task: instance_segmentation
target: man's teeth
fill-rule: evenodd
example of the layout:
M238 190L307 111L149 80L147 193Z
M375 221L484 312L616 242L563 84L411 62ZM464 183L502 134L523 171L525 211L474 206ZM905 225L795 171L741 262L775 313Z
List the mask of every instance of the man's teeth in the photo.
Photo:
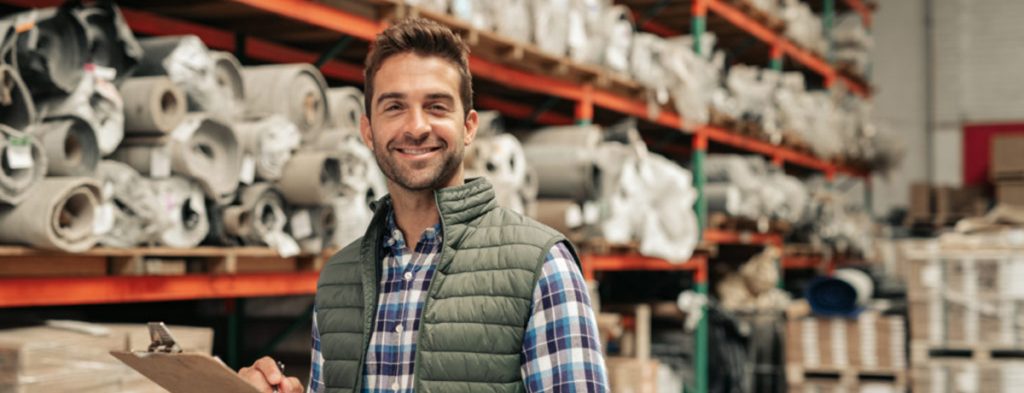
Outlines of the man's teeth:
M413 155L424 154L428 153L434 150L435 149L429 148L426 148L422 149L399 149L400 151L404 153Z

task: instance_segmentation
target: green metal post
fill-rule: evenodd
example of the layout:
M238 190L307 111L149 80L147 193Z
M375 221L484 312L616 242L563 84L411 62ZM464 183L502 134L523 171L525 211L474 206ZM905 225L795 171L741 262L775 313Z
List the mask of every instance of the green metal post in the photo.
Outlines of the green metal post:
M834 63L834 43L832 31L834 25L835 13L835 0L822 0L823 4L822 26L828 45L828 59L829 63Z
M698 130L693 143L694 151L692 155L692 168L694 187L697 193L695 208L698 224L698 231L699 239L703 239L704 229L706 228L707 208L704 193L706 178L703 166L706 158L708 141L705 133ZM707 306L703 306L701 316L696 333L695 388L696 393L707 393L709 385L708 360L708 351L709 330L707 312ZM707 5L706 0L694 0L692 4L692 22L693 50L699 57L703 52L701 41L706 28ZM705 259L703 268L696 278L696 292L706 296L708 292L707 274L709 270Z
M234 369L238 369L241 365L240 360L240 346L243 341L243 335L240 327L244 318L244 299L240 298L238 299L225 299L228 316L227 349L227 360L228 366Z

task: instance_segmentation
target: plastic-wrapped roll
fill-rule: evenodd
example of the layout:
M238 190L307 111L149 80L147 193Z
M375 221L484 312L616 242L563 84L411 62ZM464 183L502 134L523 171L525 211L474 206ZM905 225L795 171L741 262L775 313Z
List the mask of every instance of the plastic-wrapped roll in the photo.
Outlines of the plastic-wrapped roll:
M386 178L380 170L373 154L363 143L360 136L339 132L328 132L321 135L314 145L318 150L332 153L340 159L342 173L341 177L342 187L341 193L348 196L357 195L365 198L367 202L374 200L386 194Z
M668 159L656 154L649 154L642 164L647 168L639 172L644 184L642 188L651 206L642 213L647 215L641 235L640 252L645 255L662 258L674 263L682 263L690 258L699 238L699 230L693 206L698 194L692 187L692 177L690 172Z
M297 126L303 134L303 141L313 141L328 123L331 115L326 94L327 86L322 74L310 64L282 64L251 67L246 67L243 71L246 91L258 91L262 94L251 94L246 97L247 108L256 113L276 113L284 115Z
M233 125L245 154L253 158L255 166L255 174L257 178L264 180L276 180L280 178L285 166L291 157L294 150L300 146L301 135L296 126L282 115L273 115L262 118L235 122Z
M164 76L151 76L126 79L120 88L120 92L124 99L125 131L130 134L167 134L179 126L186 114L187 104L184 91L173 83L170 79Z
M664 39L653 34L640 32L634 34L630 56L630 73L636 81L650 88L659 88L663 87L668 79L668 75L660 63L661 47L666 44Z
M730 215L739 215L741 210L742 194L738 187L730 183L707 183L704 188L704 197L706 201L708 212L721 212Z
M365 111L364 100L364 96L361 90L355 87L343 87L328 89L327 96L331 111L332 125L341 131L355 134L359 132L359 126L360 120Z
M569 0L531 0L532 8L533 32L534 43L543 51L556 56L562 56L567 55L569 34L567 21L569 17Z
M90 176L94 174L100 159L100 154L95 132L89 123L77 117L68 117L63 119L47 121L32 128L32 133L37 135L41 140L45 150L48 164L46 172L48 176Z
M742 156L736 155L717 154L708 156L704 166L705 175L708 182L726 182L734 184L746 189L749 188L756 188L760 183L751 166L751 161Z
M164 179L155 179L150 181L158 200L162 202L163 208L160 212L163 221L167 221L170 225L158 234L159 243L166 246L176 248L190 248L199 245L209 232L209 223L207 215L203 192L199 186L194 182L182 177L172 177Z
M79 84L70 95L46 100L42 100L38 102L39 111L45 115L47 119L58 119L71 116L80 118L86 122L92 127L101 155L107 155L114 151L121 142L124 136L124 103L119 92L112 82L104 78L109 76L101 76L100 72L91 67L86 70Z
M63 177L63 178L45 178L27 192L27 198L19 205L0 210L0 241L7 243L17 243L43 249L71 252L83 252L93 247L97 239L94 233L95 213L100 201L100 192L98 184L91 179L85 178Z
M524 42L531 42L533 21L530 15L530 6L531 0L509 0L505 1L501 1L501 5L489 8L492 13L496 32L504 36L509 37Z
M333 207L336 217L339 217L333 236L330 240L329 244L335 247L340 248L344 247L361 237L365 232L367 227L372 219L373 212L370 208L365 196L361 195L342 195L332 201L331 206Z
M475 28L483 30L492 30L494 23L492 19L493 13L488 9L493 3L488 0L451 0L450 8L452 15L468 22Z
M155 177L165 177L169 172L195 179L210 198L220 204L230 203L233 198L240 179L241 165L241 150L234 132L228 125L200 114L190 114L171 134L168 143L162 146L123 145L111 156L120 161L125 162L140 172ZM166 169L169 160L169 171Z
M162 213L164 206L147 179L143 177L131 167L118 161L104 160L99 163L97 173L106 188L106 184L110 184L113 203L113 227L100 237L99 241L103 246L122 248L129 248L147 244L156 240L163 231L172 224L166 215Z
M527 184L527 177L530 172L522 146L514 136L507 134L501 134L477 139L467 152L464 162L467 177L486 177L494 187L497 201L499 205L520 213L526 213L526 205L532 203L532 199L528 201L521 192ZM537 197L533 192L532 197Z
M20 74L26 84L32 86L31 93L37 97L66 94L70 93L79 85L89 53L86 31L80 20L74 17L68 8L59 8L35 9L10 17L17 21L24 17L32 18L35 22L30 30L17 35L17 63Z
M242 189L239 193L239 204L226 207L223 212L223 221L226 233L239 238L245 245L266 245L270 243L269 238L271 234L283 232L288 220L283 199L279 193L271 187L270 183L257 183Z
M222 100L221 112L216 115L220 118L234 119L239 117L245 113L246 98L244 82L242 76L242 65L234 55L228 52L220 51L211 51L211 55L214 65L213 70L217 88L217 99Z
M314 151L297 151L286 165L281 178L277 181L277 185L288 202L292 204L305 206L316 205L326 205L343 192L342 171L339 158L333 153Z
M564 234L568 234L583 225L583 217L582 208L577 201L569 199L538 199L536 205L536 213L534 217L540 222Z
M223 108L224 102L219 102L214 60L205 44L196 36L191 35L171 36L150 37L139 40L145 54L135 71L135 76L166 76L185 91L188 101L188 110L193 111L205 111L216 114Z
M558 127L548 127L540 129L530 133L523 138L523 144L524 148L528 149L535 145L556 145L573 146L588 149L594 148L603 141L603 130L597 126L562 126Z
M43 179L47 170L47 158L41 142L34 136L0 125L0 158L4 164L0 166L0 202L7 204L17 205L27 197L26 192Z
M14 68L5 64L0 64L0 125L6 126L16 130L24 130L30 125L35 123L37 114L33 99L23 80Z
M288 230L298 243L303 253L310 254L318 254L322 252L324 247L332 242L338 225L338 218L332 205L294 209L288 220Z
M97 3L90 6L76 7L71 10L77 17L84 21L84 25L88 38L89 58L92 63L99 66L113 68L116 72L115 82L119 83L131 73L143 56L142 49L123 17L118 7L110 3Z
M405 0L405 3L410 5L417 6L426 10L438 13L446 13L449 8L449 0Z
M622 5L617 5L607 9L604 19L605 32L603 64L608 67L616 71L623 72L627 72L629 68L629 56L631 49L634 29L631 10L627 7Z

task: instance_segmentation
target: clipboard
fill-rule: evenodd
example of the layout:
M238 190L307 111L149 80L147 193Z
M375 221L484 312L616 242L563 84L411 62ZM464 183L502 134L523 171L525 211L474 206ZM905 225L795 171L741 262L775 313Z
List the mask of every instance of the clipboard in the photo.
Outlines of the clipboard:
M167 390L171 393L218 393L222 392L243 393L260 393L257 389L249 384L217 358L201 353L192 353L182 352L166 327L162 322L156 323L150 322L149 329L152 343L147 351L110 351L111 355Z

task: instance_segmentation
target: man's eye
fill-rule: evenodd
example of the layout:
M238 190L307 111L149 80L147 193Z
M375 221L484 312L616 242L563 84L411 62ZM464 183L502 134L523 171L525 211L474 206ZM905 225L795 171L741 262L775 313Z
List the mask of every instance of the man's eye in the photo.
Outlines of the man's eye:
M390 104L392 105L388 105L385 107L385 111L390 111L397 110L401 108L400 105L396 104Z
M444 105L440 104L430 105L429 109L435 111L447 111L447 107Z

